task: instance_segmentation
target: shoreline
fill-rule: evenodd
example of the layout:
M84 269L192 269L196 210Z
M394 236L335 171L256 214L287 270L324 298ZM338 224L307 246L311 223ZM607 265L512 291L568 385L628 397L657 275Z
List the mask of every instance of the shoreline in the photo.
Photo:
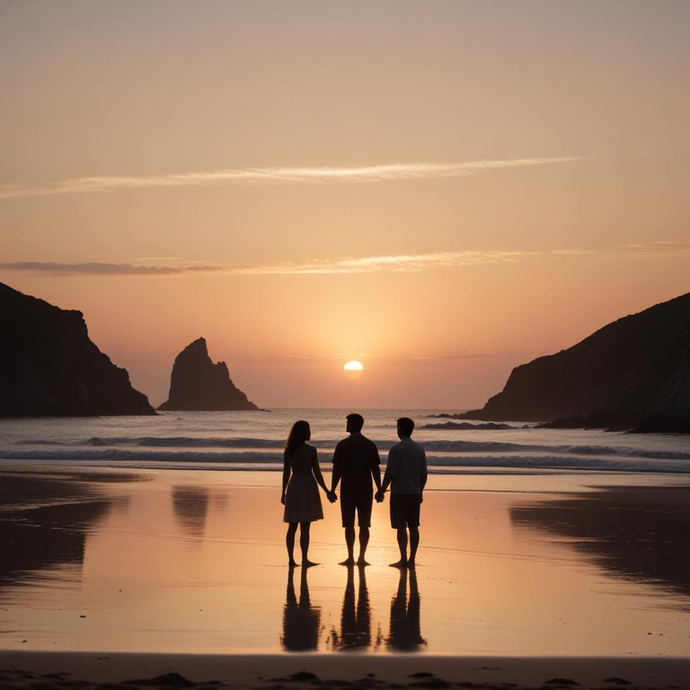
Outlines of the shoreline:
M434 690L453 687L517 687L521 688L556 687L598 688L620 686L643 688L664 687L689 688L690 659L674 657L530 657L410 655L374 655L362 653L276 655L268 654L219 655L120 653L0 651L0 680L5 688L25 688L40 687L58 690L70 688L157 687L204 687L216 680L214 687L290 689L319 686L365 688L423 688ZM136 683L132 679L141 679L146 682Z

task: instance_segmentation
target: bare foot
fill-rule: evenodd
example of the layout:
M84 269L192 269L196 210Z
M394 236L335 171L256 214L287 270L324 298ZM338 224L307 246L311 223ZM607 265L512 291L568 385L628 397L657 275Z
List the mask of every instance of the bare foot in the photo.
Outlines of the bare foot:
M357 566L362 567L370 565L370 563L366 561L363 557L360 556L357 561L356 564Z
M288 564L290 568L300 567L299 566L299 565L296 561L291 559Z
M302 565L303 568L307 568L320 565L318 563L307 560L303 560Z
M392 567L403 569L401 568L407 568L408 564L406 560L400 560L394 563L389 564L391 568Z
M353 557L349 557L344 561L340 562L339 565L346 566L351 566L355 565L355 562Z

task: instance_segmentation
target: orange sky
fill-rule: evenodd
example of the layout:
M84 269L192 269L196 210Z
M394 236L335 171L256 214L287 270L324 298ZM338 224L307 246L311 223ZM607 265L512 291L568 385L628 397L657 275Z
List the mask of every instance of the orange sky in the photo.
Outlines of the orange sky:
M405 2L228 2L63 3L9 1L0 7L0 83L7 98L0 113L4 141L0 169L0 280L65 308L82 309L95 342L131 374L134 384L158 404L165 398L171 362L178 351L201 334L207 338L212 358L227 360L234 381L261 406L470 407L500 389L513 365L568 346L611 320L690 290L690 205L687 201L690 103L686 83L690 5L684 2ZM350 382L339 369L354 357L367 367L363 378Z

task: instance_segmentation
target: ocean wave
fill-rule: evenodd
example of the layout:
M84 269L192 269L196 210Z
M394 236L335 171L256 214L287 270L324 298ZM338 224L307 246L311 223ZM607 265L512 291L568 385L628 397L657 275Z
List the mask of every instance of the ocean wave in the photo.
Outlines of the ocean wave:
M687 460L671 457L655 458L628 456L576 455L543 453L536 455L519 454L499 455L427 455L428 463L431 467L456 468L479 467L580 470L596 471L675 473L690 474L690 464ZM0 450L0 460L24 460L121 461L188 462L265 465L270 463L278 470L282 464L282 454L274 452L243 451L239 452L136 450L112 448L69 449L68 448L45 450ZM325 468L329 462L322 462Z
M493 431L500 430L513 430L528 429L533 428L526 424L520 426L491 422L474 424L466 422L454 422L451 421L443 423L432 423L423 425L419 428L434 430L464 430L468 431L475 430L489 430Z
M283 457L281 453L241 452L224 453L220 452L166 451L125 450L117 448L110 448L101 450L91 449L28 450L16 451L0 450L0 459L14 460L147 460L172 462L177 461L194 462L194 461L230 463L234 462L249 463L282 463Z
M572 456L604 456L642 458L657 460L690 460L690 452L671 450L653 450L597 445L560 445L526 444L495 441L468 441L455 439L422 441L422 445L428 453L462 453L475 454L498 453L531 453L560 454ZM262 449L275 451L273 462L278 453L282 453L284 441L276 439L208 437L148 437L94 437L74 442L56 441L42 439L17 441L16 445L41 447L72 448L76 450L64 451L73 455L80 452L83 447L117 449L130 446L167 449L188 448L208 449L214 455L213 448L237 449ZM312 443L323 455L327 456L334 450L337 440L320 440ZM376 441L379 451L388 451L396 441ZM141 456L142 451L129 451Z
M97 447L120 446L155 447L216 447L239 448L283 448L285 442L281 440L252 438L196 437L159 437L148 436L144 437L92 437L88 439L71 442L40 439L33 440L29 439L18 441L16 445L45 446L93 446Z

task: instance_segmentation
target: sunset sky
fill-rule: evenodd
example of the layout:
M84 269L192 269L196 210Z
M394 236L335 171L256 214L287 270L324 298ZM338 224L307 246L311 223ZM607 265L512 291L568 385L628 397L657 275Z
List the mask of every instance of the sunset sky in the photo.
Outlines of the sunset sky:
M156 405L165 400L173 358L199 335L207 338L211 357L227 361L233 380L259 406L428 407L459 409L480 405L503 386L512 366L570 346L609 321L690 291L690 97L687 83L690 60L690 3L685 0L383 1L148 0L141 2L0 0L0 132L0 281L62 307L83 310L92 338ZM342 365L353 358L364 363L365 373L355 381L343 376Z

